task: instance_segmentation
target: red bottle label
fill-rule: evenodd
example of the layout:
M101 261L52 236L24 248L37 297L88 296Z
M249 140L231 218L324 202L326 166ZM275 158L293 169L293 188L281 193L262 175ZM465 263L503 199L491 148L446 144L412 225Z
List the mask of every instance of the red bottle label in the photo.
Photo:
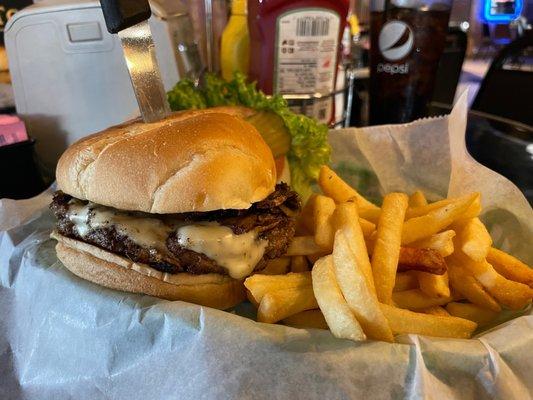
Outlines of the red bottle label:
M277 18L276 31L274 74L274 92L282 94L307 94L318 93L326 95L334 91L335 81L336 64L339 47L338 38L341 24L339 15L335 12L327 9L313 8L288 11ZM332 107L332 98L325 100L313 103L313 109L307 112L322 122L327 122L331 119Z

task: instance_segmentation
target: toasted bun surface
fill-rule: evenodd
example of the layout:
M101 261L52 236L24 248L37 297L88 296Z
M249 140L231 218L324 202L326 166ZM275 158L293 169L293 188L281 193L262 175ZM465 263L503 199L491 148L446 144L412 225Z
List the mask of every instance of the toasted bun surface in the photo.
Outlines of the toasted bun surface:
M219 209L247 209L253 203L264 199L274 190L276 178L275 163L270 149L253 126L241 119L215 109L190 111L175 113L164 120L148 124L138 120L119 125L80 140L67 149L58 162L56 176L59 189L77 198L120 209L153 213L179 213L195 211L203 212Z
M144 264L135 263L125 258L86 243L68 238L54 232L51 236L59 241L56 247L57 256L67 269L79 277L105 287L128 292L145 294L169 300L180 300L214 308L223 309L230 308L242 302L245 298L245 291L242 281L234 280L227 276L216 274L195 275L183 273L179 274L167 274L156 270Z

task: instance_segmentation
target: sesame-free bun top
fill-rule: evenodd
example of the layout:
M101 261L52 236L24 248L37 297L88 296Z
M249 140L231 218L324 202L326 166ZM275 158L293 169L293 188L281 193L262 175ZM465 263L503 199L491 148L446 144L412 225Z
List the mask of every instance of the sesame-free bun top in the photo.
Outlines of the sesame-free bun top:
M232 115L212 109L174 113L162 121L147 123L137 120L113 127L82 139L67 149L58 162L56 176L59 189L77 198L120 209L153 213L179 213L197 211L202 212L220 209L247 209L252 203L262 200L274 191L276 179L275 163L270 149L253 126L245 121Z

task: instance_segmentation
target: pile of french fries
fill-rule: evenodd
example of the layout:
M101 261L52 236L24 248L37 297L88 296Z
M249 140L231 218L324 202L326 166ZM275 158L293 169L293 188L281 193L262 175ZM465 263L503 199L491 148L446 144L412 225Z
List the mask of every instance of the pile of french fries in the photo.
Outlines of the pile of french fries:
M442 337L469 338L477 328L492 323L502 309L521 310L530 303L533 295L533 270L516 258L493 247L490 235L478 217L481 211L480 193L428 203L420 190L409 196L403 193L390 193L385 196L381 208L371 203L324 165L320 173L319 184L322 194L314 194L304 206L297 224L297 233L285 257L270 264L265 272L251 276L245 282L249 299L257 308L257 321L268 323L280 323L300 328L329 329L336 337L354 340L372 339L392 342L395 335L408 333Z

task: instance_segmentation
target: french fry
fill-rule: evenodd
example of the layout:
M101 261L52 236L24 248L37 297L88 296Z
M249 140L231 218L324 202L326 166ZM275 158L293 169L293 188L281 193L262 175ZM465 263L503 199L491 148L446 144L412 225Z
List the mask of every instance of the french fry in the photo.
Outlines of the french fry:
M410 247L401 247L399 255L397 272L418 271L422 271L434 274L441 275L446 272L446 263L444 257L436 250L429 248L417 248L409 246ZM375 240L375 235L373 238L365 239L366 246L370 255L373 255Z
M528 285L529 287L533 289L533 269L529 267L518 259L502 251L495 248L490 248L487 256L487 260L494 268L501 275L508 279Z
M371 264L377 296L379 301L386 304L391 304L392 300L391 297L394 286L397 267L399 258L402 228L405 212L407 205L408 199L406 195L402 193L391 193L384 197L382 208L377 227L376 239L373 250L372 260Z
M290 257L281 257L276 259L268 260L265 268L261 272L261 274L266 275L280 275L285 274L288 272L291 261Z
M420 288L423 293L430 297L439 298L449 298L451 295L449 285L449 280L447 272L443 275L439 275L431 274L423 272L416 272Z
M379 217L381 213L381 209L379 208L376 209L372 208L367 208L361 207L358 203L358 209L360 217L365 219L375 224L377 224Z
M361 227L361 229L365 238L371 236L372 234L376 229L376 225L373 223L363 218L359 218L359 223Z
M463 220L467 220L469 219L478 217L481 213L482 208L481 201L481 197L479 193L478 192L478 197L477 195L472 203L464 213L457 221L457 222L461 222Z
M328 329L328 326L322 313L320 310L307 310L288 317L282 320L282 324L296 328L303 329Z
M421 290L417 289L408 290L399 292L392 292L392 298L393 302L400 308L413 310L417 310L435 306L443 305L453 300L449 297L445 298L445 297L438 298L430 297L424 294Z
M308 199L302 209L297 221L297 229L304 230L310 234L314 235L315 224L314 219L314 212L316 199L319 194L313 193Z
M424 309L418 310L421 312L427 314L441 316L450 316L450 314L446 309L441 306L432 306L434 307L429 307Z
M456 235L455 231L451 230L447 230L439 233L434 234L428 237L414 242L408 245L411 247L418 248L427 248L435 250L443 257L446 257L452 254L454 250L453 239Z
M419 288L418 280L414 272L403 272L396 274L395 285L393 291L395 292L400 291L404 291Z
M481 262L474 261L460 251L456 251L450 258L463 268L469 271L484 288L500 303L513 310L521 309L531 302L533 294L533 290L526 285L506 279L495 271L493 267L485 260Z
M411 208L424 206L428 205L427 199L426 198L424 194L420 190L416 190L409 198L409 207Z
M290 266L291 272L292 272L296 273L301 272L309 271L307 258L304 256L294 256L290 258Z
M346 237L355 256L357 264L365 276L369 288L374 295L376 293L372 270L361 226L357 224L358 216L356 204L352 202L348 202L338 204L332 218L332 223L335 231L341 230Z
M376 222L380 211L379 207L367 200L354 189L345 182L332 170L326 166L322 166L319 175L318 183L323 193L328 196L334 199L336 203L343 203L355 197L359 210L360 216L373 222Z
M397 270L401 272L413 270L427 272L425 273L432 274L441 275L445 273L447 268L444 258L436 251L431 249L422 249L407 247L401 247L399 255L398 266Z
M321 248L330 252L332 250L334 234L333 228L331 222L331 217L335 209L335 202L329 197L318 195L315 201L315 206L313 216L315 224L314 235L315 241Z
M458 338L470 338L477 327L476 323L462 318L430 315L397 308L389 305L381 304L382 309L389 323L394 334L415 334L439 337Z
M376 225L369 221L362 218L359 218L359 224L361 228L365 241L367 245L367 247L369 243L374 244L374 241L370 238L375 237L376 231ZM345 203L339 203L342 204L347 204Z
M338 284L346 301L360 324L368 338L391 342L393 341L393 336L387 321L384 316L380 308L376 297L369 287L367 280L355 257L345 236L341 230L336 233L333 252L333 264Z
M478 324L479 328L485 326L492 321L497 317L498 313L491 310L486 309L474 304L468 303L451 302L446 305L446 309L451 315L473 321Z
M452 287L450 287L450 290L452 301L459 301L466 300L466 297Z
M245 282L250 300L259 307L258 320L272 322L282 320L284 324L301 328L329 328L336 337L360 340L366 338L393 341L392 334L413 333L433 336L465 338L470 337L478 325L483 326L494 320L503 305L511 309L523 309L533 298L533 270L517 259L492 247L492 238L479 218L481 211L481 197L479 193L429 203L421 191L414 192L409 197L402 193L392 193L386 196L381 208L368 201L325 165L320 172L319 185L324 195L312 195L305 205L297 222L297 233L278 269L289 260L291 271L306 271L314 263L311 273L312 278L292 277L282 282L268 282L261 278Z
M442 208L452 203L454 199L449 198L441 200L435 202L424 205L418 206L410 207L406 210L406 214L405 219L409 219L418 217L423 216L438 209Z
M257 322L274 323L305 310L311 310L319 307L314 296L312 286L301 287L281 290L266 293L262 298L259 304L257 315Z
M468 300L472 303L476 304L481 307L497 312L501 312L501 307L491 294L488 293L479 282L475 279L473 275L467 271L462 270L459 266L457 266L453 260L447 259L449 277L451 286ZM458 300L456 297L454 300Z
M458 239L462 244L461 250L474 261L481 262L486 258L492 243L492 239L483 223L477 218L473 218L467 220L456 229L458 233Z
M313 236L314 238L314 232L311 231L306 228L302 223L298 222L297 221L295 228L295 236Z
M423 206L413 207L408 208L406 212L406 219L409 219L422 216L427 214L440 208L442 208L452 203L458 199L448 198L439 201L428 204ZM481 198L479 193L475 193L476 195L473 201L460 218L474 218L480 215L481 209Z
M249 301L256 309L259 307L259 302L257 302L250 291L246 291L246 294Z
M286 257L293 256L306 255L323 254L324 250L318 245L317 245L313 236L297 236L293 238L285 255Z
M312 274L313 289L317 302L332 333L335 337L349 339L356 341L367 339L360 325L346 302L338 285L333 267L333 261L332 256L326 256L317 261L313 267Z
M314 265L318 259L319 259L325 255L322 253L314 253L316 254L311 254L306 256L307 259L311 265Z
M373 253L375 242L376 237L377 235L377 231L374 231L371 237L365 237L365 245L367 249L369 255L370 257Z
M312 286L311 276L311 272L304 272L300 273L289 273L285 275L271 275L255 274L247 278L244 283L249 295L249 299L253 304L258 305L261 301L264 295L269 292L273 292L279 290L284 290Z
M480 268L478 272L474 273L474 277L486 288L488 292L492 294L500 303L513 310L519 310L530 304L533 297L533 290L528 286L521 283L506 279L495 271L493 267L487 262L485 261L481 263L477 263L476 268Z
M415 217L404 222L402 233L402 244L408 244L428 237L441 231L451 224L457 219L461 217L479 194L473 192L473 194L459 198L441 208L436 209L423 216Z

